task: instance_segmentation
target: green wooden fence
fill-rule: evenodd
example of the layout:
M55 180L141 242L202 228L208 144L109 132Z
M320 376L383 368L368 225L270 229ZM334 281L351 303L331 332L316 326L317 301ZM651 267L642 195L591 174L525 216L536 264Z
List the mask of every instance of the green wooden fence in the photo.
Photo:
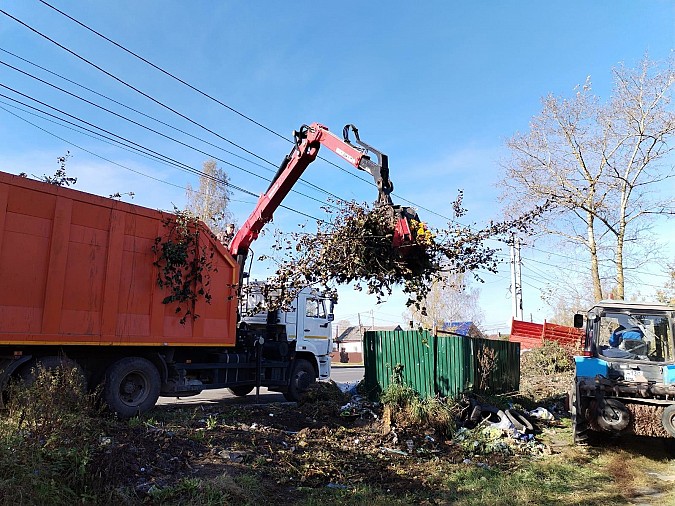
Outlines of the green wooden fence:
M434 335L429 332L401 331L366 331L364 337L365 387L376 395L385 390L396 377L424 397L439 395L453 397L465 391L503 393L518 390L520 374L520 344L511 342L482 339L456 335Z

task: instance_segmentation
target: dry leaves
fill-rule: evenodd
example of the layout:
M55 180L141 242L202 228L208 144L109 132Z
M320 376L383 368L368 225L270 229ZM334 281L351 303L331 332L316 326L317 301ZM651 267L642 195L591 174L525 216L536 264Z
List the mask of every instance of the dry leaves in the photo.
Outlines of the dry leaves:
M540 208L515 220L490 224L486 227L478 229L451 221L445 229L429 229L423 224L411 219L414 238L412 243L396 248L392 245L397 207L385 206L372 207L354 202L336 201L333 206L324 208L331 218L317 223L317 233L308 233L303 226L299 232L289 233L275 232L274 254L261 257L275 261L278 269L268 281L270 285L285 292L275 303L277 307L287 304L301 287L312 285L331 291L337 285L353 283L358 290L365 289L380 302L392 293L394 287L400 287L408 297L407 304L420 308L433 283L441 281L449 274L470 272L479 280L478 272L482 269L495 273L498 265L497 250L484 244L487 239L507 239L511 232L529 230L529 226L545 209ZM452 205L456 217L462 216L467 212L462 206L462 191Z

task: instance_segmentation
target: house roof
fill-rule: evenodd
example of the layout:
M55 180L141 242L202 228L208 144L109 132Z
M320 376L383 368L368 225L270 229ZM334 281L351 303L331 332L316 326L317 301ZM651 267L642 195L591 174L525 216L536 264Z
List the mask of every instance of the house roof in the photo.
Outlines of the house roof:
M472 321L466 321L462 322L454 321L452 322L444 322L440 328L440 330L451 332L462 335L468 336L472 329L478 330L475 326Z
M342 330L338 329L338 333L335 339L336 343L347 342L361 341L363 337L362 332L367 331L401 331L403 330L400 325L395 326L373 326L375 327L367 326L351 326L347 327Z

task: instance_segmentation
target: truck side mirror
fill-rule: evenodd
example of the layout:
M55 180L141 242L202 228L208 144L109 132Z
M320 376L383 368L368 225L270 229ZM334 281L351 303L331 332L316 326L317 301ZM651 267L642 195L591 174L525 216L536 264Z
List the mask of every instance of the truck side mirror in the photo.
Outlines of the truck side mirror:
M584 316L581 314L575 314L574 317L574 322L573 324L575 328L583 328L584 324Z
M334 321L334 314L332 312L327 315L327 320L330 322Z

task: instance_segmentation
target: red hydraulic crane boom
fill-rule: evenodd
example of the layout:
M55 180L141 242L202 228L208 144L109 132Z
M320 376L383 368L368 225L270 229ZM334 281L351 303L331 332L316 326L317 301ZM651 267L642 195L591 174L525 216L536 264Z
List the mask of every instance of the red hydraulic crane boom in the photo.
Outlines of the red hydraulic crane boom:
M273 214L309 165L316 159L321 145L325 146L360 170L368 172L374 177L378 190L377 205L391 206L396 221L393 246L398 247L413 240L409 220L418 218L412 209L393 205L390 194L393 190L393 185L389 178L388 157L360 140L357 128L352 125L346 125L343 130L343 140L330 132L328 128L318 123L308 125L303 125L300 130L294 132L295 145L289 154L284 159L266 192L260 197L255 209L234 237L229 246L230 253L236 258L242 274L251 243L256 240L264 225L273 219ZM349 139L349 130L354 133L356 146ZM377 161L371 160L369 153L376 154Z

